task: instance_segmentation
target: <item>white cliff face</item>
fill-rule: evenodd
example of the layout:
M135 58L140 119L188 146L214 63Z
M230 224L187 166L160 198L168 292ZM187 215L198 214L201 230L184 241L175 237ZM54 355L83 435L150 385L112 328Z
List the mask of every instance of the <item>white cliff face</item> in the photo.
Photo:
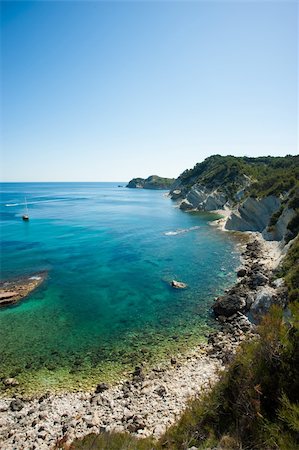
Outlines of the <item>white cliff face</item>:
M291 220L295 217L296 213L294 209L285 208L283 211L276 224L273 231L269 232L266 230L263 231L263 237L267 240L276 240L280 241L280 240L284 239L288 232L287 226L290 221Z
M252 313L254 317L258 317L264 314L269 311L271 305L275 303L276 296L277 294L276 289L272 288L269 286L264 286L260 288L259 288L256 294L255 299L252 305L251 306L251 313Z
M273 196L269 196L262 199L248 198L237 209L232 211L225 224L224 229L238 231L256 231L261 233L265 240L271 240L280 241L284 240L289 231L288 231L287 226L296 214L293 209L285 208L282 212L277 222L271 231L268 231L268 227L271 216L281 208L281 200L277 197Z
M260 232L266 240L281 241L288 240L287 237L289 233L287 226L296 214L294 210L286 207L285 206L274 227L269 232L268 228L270 220L273 214L277 212L282 206L280 198L272 195L259 199L248 196L242 203L245 193L243 186L234 196L234 200L240 202L238 206L233 209L228 217L222 221L224 229L234 231L247 231ZM197 210L198 211L212 211L229 209L231 205L225 194L217 189L209 189L205 186L199 183L194 184L189 190L179 181L178 181L175 189L170 192L170 196L173 200L177 200L180 208L185 211ZM244 187L250 185L250 179L244 175Z
M180 207L181 209L186 210L194 209L206 211L210 211L219 209L224 207L226 203L226 196L222 193L215 190L212 191L201 185L194 185L190 190L187 195L185 199L181 202Z
M281 203L280 199L274 196L269 196L262 199L257 199L250 197L245 200L242 205L232 212L225 225L225 229L229 230L246 231L254 231L263 232L267 228L270 219L274 212L276 212L280 207Z

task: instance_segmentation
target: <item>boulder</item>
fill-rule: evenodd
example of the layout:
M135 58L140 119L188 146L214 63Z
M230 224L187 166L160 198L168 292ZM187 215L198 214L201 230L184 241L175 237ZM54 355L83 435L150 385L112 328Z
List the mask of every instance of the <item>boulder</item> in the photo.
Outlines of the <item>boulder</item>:
M180 205L180 209L185 210L183 211L187 210L191 210L195 208L194 207L188 200L184 199L181 203Z
M171 197L174 201L175 200L179 199L182 195L182 191L178 189L177 189L171 192Z
M237 271L237 276L240 277L244 277L247 273L246 269L244 268L242 268Z
M105 383L102 383L98 384L96 388L95 393L101 393L109 389L109 386Z
M245 311L246 307L246 299L238 294L227 294L217 298L212 308L216 317L221 316L229 317L238 312Z
M10 409L13 411L19 411L23 409L24 405L24 403L19 399L15 399L11 401L10 405Z
M164 397L167 393L167 392L166 388L162 385L158 386L155 390L155 391L160 397Z
M283 278L278 278L274 280L272 284L277 288L281 288L285 286L285 282Z
M144 380L144 376L143 372L142 367L138 366L136 366L132 375L133 375L133 381L138 383L143 381Z
M11 387L19 385L19 382L13 378L6 378L3 382L3 384L7 387Z
M254 288L255 288L259 286L263 286L267 284L269 281L268 277L263 274L264 273L258 272L256 272L251 275L251 280L250 278L249 285Z
M265 314L269 309L272 304L275 303L276 295L276 291L272 288L268 286L260 288L255 297L255 299L251 307L251 311L254 316L256 317L260 315Z

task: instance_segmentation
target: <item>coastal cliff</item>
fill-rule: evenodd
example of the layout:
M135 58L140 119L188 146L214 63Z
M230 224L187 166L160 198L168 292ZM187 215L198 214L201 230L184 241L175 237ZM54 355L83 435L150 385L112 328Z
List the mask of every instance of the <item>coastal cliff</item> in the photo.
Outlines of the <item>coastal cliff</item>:
M174 183L169 195L174 200L178 202L180 208L186 211L195 210L204 211L225 210L231 212L226 217L224 228L228 230L239 231L256 231L261 233L266 240L283 240L287 242L295 237L299 229L299 156L251 158L215 155L198 164L192 169L184 171Z
M219 380L208 394L192 399L179 421L160 435L155 429L152 433L157 440L143 439L141 447L138 438L148 428L146 418L140 426L139 416L133 416L135 437L118 433L94 434L75 442L84 448L95 441L100 449L103 444L121 442L118 448L166 449L171 450L209 448L228 450L245 448L252 449L288 449L298 448L298 406L299 378L298 374L299 272L299 232L298 157L272 158L245 158L221 157L216 155L182 174L174 183L170 195L182 210L209 211L222 210L227 212L224 225L225 230L249 231L249 239L241 254L241 266L237 272L237 282L222 295L216 298L212 309L218 325L217 329L208 335L208 345L200 350L226 366ZM161 391L167 397L167 383Z
M129 188L145 189L160 190L167 190L171 189L174 179L160 177L156 175L152 175L145 179L143 178L135 178L130 181L127 185L126 187Z
M143 365L138 366L120 383L110 386L100 379L93 392L81 392L57 394L46 393L37 398L25 398L14 374L1 380L7 395L0 399L0 436L8 449L22 448L25 441L29 448L96 448L172 450L210 448L222 450L249 449L289 450L298 448L299 337L299 237L298 157L274 158L239 158L214 156L185 172L174 183L170 194L182 210L213 211L221 209L230 212L225 219L225 230L250 231L241 250L241 266L237 271L235 284L215 299L211 309L216 320L214 330L207 332L206 341L185 354L177 354L149 370ZM135 188L147 188L134 179Z

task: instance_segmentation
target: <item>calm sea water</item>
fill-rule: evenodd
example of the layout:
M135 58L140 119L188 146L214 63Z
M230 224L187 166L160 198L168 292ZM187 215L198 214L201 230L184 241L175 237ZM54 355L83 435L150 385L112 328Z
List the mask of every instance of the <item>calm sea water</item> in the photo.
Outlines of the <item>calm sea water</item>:
M48 388L73 388L87 387L104 379L116 378L136 364L142 362L153 363L193 344L203 337L211 323L210 308L213 298L235 279L234 271L239 261L234 238L217 230L208 223L216 217L210 214L190 214L181 212L161 191L135 190L117 186L125 183L4 183L1 188L1 236L2 240L1 277L5 279L43 271L49 272L44 284L18 305L0 310L0 371L2 376L16 376L22 388L33 391ZM187 290L175 290L168 285L173 278L189 284ZM30 218L28 223L21 221L26 195Z

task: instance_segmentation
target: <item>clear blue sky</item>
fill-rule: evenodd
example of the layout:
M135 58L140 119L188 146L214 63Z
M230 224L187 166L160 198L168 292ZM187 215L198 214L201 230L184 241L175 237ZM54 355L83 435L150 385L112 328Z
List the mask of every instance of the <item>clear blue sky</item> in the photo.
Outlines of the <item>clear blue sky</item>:
M297 154L297 37L298 18L297 3L285 1L237 1L230 2L219 1L165 2L134 2L10 1L1 3L2 63L1 95L2 115L2 180L7 181L94 181L127 180L135 176L159 175L176 177L185 169L214 153L252 156Z

